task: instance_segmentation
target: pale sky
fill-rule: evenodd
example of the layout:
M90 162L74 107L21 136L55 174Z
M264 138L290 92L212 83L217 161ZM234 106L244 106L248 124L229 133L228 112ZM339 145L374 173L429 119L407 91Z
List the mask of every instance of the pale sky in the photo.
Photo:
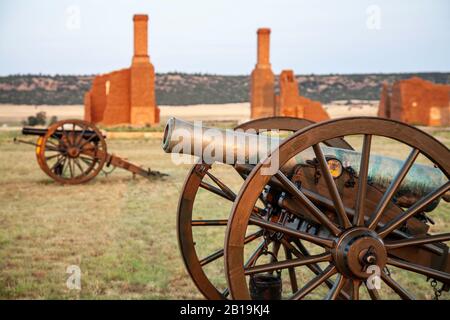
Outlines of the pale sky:
M132 17L135 12L149 14L149 53L157 72L179 71L224 74L249 74L253 67L256 59L256 30L259 26L272 28L271 59L274 72L278 73L283 69L294 69L296 74L354 73L450 71L450 1L446 0L344 0L310 1L286 0L91 0L0 0L0 75L20 73L69 74L85 74L102 73L129 66L132 54Z

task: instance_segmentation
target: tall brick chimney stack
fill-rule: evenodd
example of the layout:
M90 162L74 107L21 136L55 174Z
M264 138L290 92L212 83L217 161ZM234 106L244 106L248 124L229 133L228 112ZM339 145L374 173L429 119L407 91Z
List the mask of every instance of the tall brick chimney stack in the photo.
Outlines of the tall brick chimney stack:
M251 75L251 119L274 116L275 114L275 96L274 87L275 77L271 69L269 53L270 45L270 29L266 28L262 28L257 31L258 40L257 38L257 63Z
M266 67L270 67L270 34L271 30L267 28L260 28L257 32L258 38L258 42L257 47L258 45L257 54L257 65L262 68Z
M139 14L133 16L134 26L134 54L130 71L130 123L139 125L159 123L159 109L156 105L155 86L155 72L154 67L150 62L148 51L148 16Z
M134 48L133 63L138 62L149 62L148 49L148 15L143 15L137 14L139 15L134 15L133 19L134 25Z

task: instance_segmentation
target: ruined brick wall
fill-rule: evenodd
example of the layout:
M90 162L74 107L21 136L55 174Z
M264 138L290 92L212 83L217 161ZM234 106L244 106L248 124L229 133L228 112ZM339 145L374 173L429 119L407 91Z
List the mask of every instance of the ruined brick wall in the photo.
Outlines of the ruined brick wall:
M302 117L303 110L298 110L299 108L299 92L297 83L294 77L294 74L292 70L283 70L279 77L280 85L280 89L278 114L282 116L298 117ZM300 111L300 115L298 115L298 111Z
M94 78L92 84L91 89L89 92L90 99L89 100L90 104L89 106L90 112L86 110L89 108L85 105L85 118L87 121L88 117L87 114L90 113L90 121L94 123L100 123L103 119L103 114L106 107L106 83L108 76L106 75L99 75Z
M270 29L262 28L257 31L258 38L257 47L257 63L251 75L251 118L253 119L257 118L275 116L275 93L274 89L275 79L270 62Z
M92 117L91 98L91 94L89 91L85 93L84 98L84 120L90 122L92 122Z
M382 88L381 94L378 111L378 117L390 118L391 109L390 102L391 96L390 98L389 88L387 83L383 83Z
M409 79L398 81L392 86L392 92L390 101L391 111L390 118L415 125L438 126L442 126L449 125L450 111L450 104L449 100L450 90L450 85L445 85L435 84L417 77Z
M390 114L389 118L392 119L400 121L404 121L404 117L403 106L401 97L401 93L400 82L395 82L392 86L391 90L390 101Z
M108 78L105 89L107 93L106 100L107 107L105 109L103 115L102 124L109 125L125 124L130 123L130 69L124 69L107 74Z
M299 106L303 111L303 115L298 116L315 122L319 122L324 121L330 119L330 118L328 114L325 110L320 102L309 99L302 96L300 96L299 99Z
M305 97L301 96L298 88L298 84L292 70L283 70L280 76L280 95L278 100L279 102L279 115L303 118L316 122L324 121L329 119L329 116L320 102L311 100Z
M148 55L148 16L144 15L135 15L133 19L134 23L134 53L131 68L116 71L95 77L90 91L85 95L85 119L92 122L107 125L129 124L138 125L152 124L159 123L159 109L156 105L155 88L155 72Z

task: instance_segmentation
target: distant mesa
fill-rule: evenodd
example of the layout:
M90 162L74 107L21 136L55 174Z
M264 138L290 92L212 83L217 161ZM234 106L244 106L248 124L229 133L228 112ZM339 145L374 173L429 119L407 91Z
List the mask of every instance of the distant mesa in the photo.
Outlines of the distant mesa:
M134 54L130 68L119 70L97 76L93 79L91 90L85 93L84 101L85 111L85 120L106 125L130 124L133 125L150 125L159 123L159 109L156 105L155 90L155 74L154 67L150 62L148 51L148 15L135 15L133 19L134 23Z
M270 65L270 29L266 28L260 28L257 32L257 63L251 75L251 119L275 116L288 116L308 119L317 122L329 119L329 116L319 101L314 101L300 95L297 81L292 70L283 70L279 78L280 96L275 96L275 77Z
M413 125L436 126L448 126L450 123L450 85L438 84L424 80L418 77L413 77L409 79L396 81L390 88L388 84L384 83L381 92L378 114L378 116L401 121Z

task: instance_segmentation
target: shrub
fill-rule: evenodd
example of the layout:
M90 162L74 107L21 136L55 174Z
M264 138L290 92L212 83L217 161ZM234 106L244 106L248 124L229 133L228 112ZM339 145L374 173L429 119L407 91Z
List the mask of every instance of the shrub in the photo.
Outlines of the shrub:
M23 123L26 125L32 126L41 125L46 125L46 113L44 112L39 112L34 116L30 116L26 119L28 120Z

